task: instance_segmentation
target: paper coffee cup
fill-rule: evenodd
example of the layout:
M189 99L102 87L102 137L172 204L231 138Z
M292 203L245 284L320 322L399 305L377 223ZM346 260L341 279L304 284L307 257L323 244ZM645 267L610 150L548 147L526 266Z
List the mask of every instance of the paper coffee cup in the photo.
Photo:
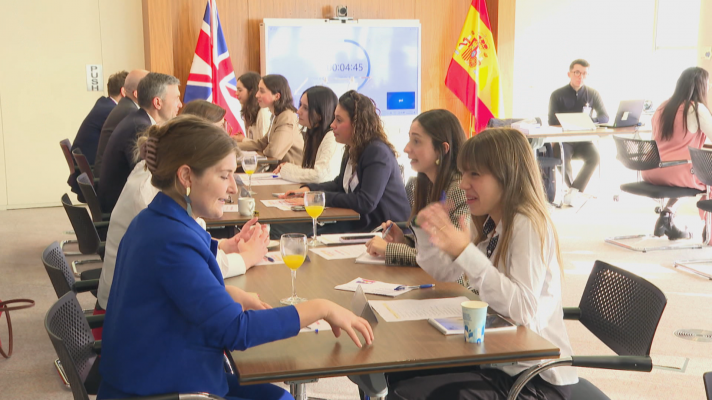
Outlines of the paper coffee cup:
M484 338L485 328L487 316L488 303L480 301L466 301L461 303L463 315L465 341L469 343L475 343L479 344L483 342Z

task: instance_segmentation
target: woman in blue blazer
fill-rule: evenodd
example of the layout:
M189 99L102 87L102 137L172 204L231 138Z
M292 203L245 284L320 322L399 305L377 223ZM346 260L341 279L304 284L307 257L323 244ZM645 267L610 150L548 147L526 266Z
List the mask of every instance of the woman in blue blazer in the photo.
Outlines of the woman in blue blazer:
M339 175L332 181L319 184L308 184L298 190L286 192L283 198L310 191L325 191L325 206L352 209L360 214L360 221L335 223L338 227L330 229L345 232L368 232L380 225L381 221L406 221L410 215L411 209L397 161L395 148L388 140L372 99L352 90L342 95L336 108L334 121L331 126L336 141L346 145ZM303 199L293 199L293 204L303 204Z
M340 306L325 300L315 300L288 307L247 311L231 295L234 291L225 286L215 256L218 244L193 218L220 218L225 199L238 191L232 175L236 168L236 144L218 127L195 116L181 116L163 125L150 127L144 152L147 165L152 174L152 184L163 191L131 223L119 247L114 276L106 312L100 371L103 379L97 398L101 399L180 392L207 392L231 399L290 399L290 395L282 389L272 385L239 386L237 376L225 374L223 367L223 351L243 349L296 335L301 328L322 318L331 324L337 337L344 330L360 348L357 331L363 335L368 345L374 336L369 323Z

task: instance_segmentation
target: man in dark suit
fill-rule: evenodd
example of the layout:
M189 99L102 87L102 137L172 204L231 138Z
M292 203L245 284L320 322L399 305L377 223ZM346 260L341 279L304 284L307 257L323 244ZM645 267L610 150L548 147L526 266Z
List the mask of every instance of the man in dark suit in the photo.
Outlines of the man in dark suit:
M149 73L139 82L137 90L139 109L125 117L117 126L110 138L106 147L101 168L101 182L99 186L98 198L103 212L110 213L113 209L130 174L137 162L135 155L135 148L138 135L154 124L164 123L177 115L178 111L182 106L180 101L179 80L172 76L159 73Z
M147 70L138 69L130 71L127 75L122 89L123 98L119 101L117 106L110 113L103 124L95 152L96 157L94 173L97 178L100 178L101 166L105 149L111 135L117 126L125 117L139 108L137 97L137 88L140 80L148 74Z
M121 89L128 73L125 71L120 71L110 76L107 83L108 97L101 96L95 103L92 109L82 122L72 144L71 150L80 149L85 156L90 165L94 164L97 147L101 130L104 123L108 116L123 96ZM80 173L77 168L74 173L68 178L68 183L71 187L71 191L77 194L79 201L83 202L85 201L76 180Z

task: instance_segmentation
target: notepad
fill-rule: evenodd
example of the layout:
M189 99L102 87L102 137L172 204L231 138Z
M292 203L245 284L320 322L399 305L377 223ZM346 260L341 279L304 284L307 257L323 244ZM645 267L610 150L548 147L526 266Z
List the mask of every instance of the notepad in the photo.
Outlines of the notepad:
M359 244L359 245L342 246L334 247L320 247L309 249L313 252L328 260L346 259L353 258L357 258L367 250L364 245Z
M421 320L426 320L430 318L436 318L461 317L462 313L461 303L470 300L466 297L460 295L459 297L435 299L413 300L400 300L380 301L370 300L369 303L386 322L395 322Z
M364 279L359 277L345 284L335 286L335 289L347 291L356 291L360 286L364 293L384 296L395 297L415 289L409 288L402 289L397 291L396 288L402 286L401 284L395 284L372 280Z
M386 264L385 259L385 257L377 256L372 256L366 252L361 255L355 259L355 263L365 264L380 265L384 265Z

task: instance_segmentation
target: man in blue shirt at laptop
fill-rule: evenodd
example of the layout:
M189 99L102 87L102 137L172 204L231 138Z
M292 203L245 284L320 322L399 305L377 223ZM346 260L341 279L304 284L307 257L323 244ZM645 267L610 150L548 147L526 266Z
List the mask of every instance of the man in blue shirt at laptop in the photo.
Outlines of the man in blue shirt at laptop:
M568 75L570 83L565 86L554 91L550 98L548 118L549 125L560 125L555 113L578 113L583 112L590 115L594 123L607 123L609 118L604 105L598 92L592 88L585 86L584 82L588 75L589 63L582 59L572 61ZM589 142L570 142L562 143L564 154L566 176L564 178L569 190L564 197L564 204L570 205L576 194L584 191L599 162L599 155L593 143ZM584 160L584 165L574 181L570 162L572 158ZM592 115L592 110L596 110L596 117Z

